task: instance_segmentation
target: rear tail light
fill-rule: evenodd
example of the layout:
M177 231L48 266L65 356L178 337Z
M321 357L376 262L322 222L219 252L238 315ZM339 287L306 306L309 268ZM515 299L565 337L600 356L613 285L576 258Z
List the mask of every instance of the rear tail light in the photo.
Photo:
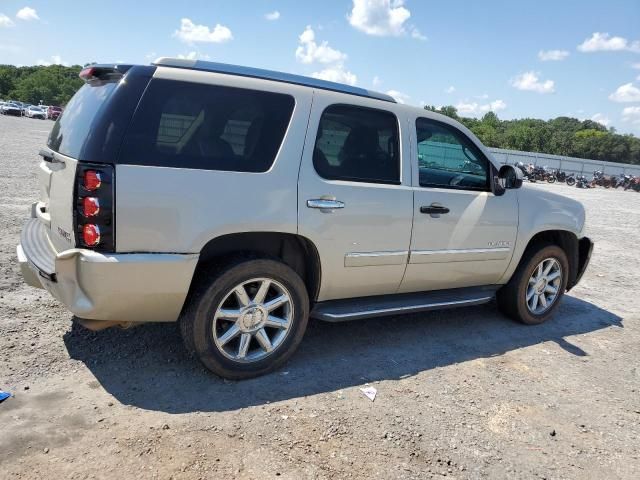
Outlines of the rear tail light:
M84 224L82 232L82 239L85 246L94 247L99 244L101 239L100 234L100 230L98 226L94 224Z
M112 166L107 164L89 164L80 162L77 167L75 191L75 204L74 215L75 229L78 247L100 251L111 252L115 251L114 192L114 170Z
M86 190L91 191L95 190L101 186L101 177L100 173L95 170L85 170L83 178L83 185Z
M86 217L91 217L95 216L100 212L99 199L95 197L83 197L83 215Z

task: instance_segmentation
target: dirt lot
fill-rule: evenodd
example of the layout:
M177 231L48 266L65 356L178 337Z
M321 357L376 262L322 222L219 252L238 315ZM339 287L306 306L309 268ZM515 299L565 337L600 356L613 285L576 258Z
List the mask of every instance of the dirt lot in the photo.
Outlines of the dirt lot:
M556 317L544 326L528 327L513 323L497 313L493 305L443 312L341 324L312 323L299 352L278 372L262 378L238 383L219 380L186 356L174 325L154 325L93 333L71 326L71 315L44 291L22 285L14 257L20 229L37 190L35 171L51 122L0 116L0 388L16 395L0 405L0 477L5 478L262 478L425 478L445 476L455 478L640 478L640 261L640 195L631 192L575 189L560 185L542 186L584 201L596 250L584 281L566 297ZM372 403L358 389L368 383L378 389L378 397Z

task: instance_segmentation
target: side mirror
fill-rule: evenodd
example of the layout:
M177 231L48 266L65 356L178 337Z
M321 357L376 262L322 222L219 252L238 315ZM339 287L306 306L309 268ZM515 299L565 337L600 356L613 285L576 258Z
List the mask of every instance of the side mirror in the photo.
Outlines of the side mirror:
M506 189L516 189L521 187L523 183L523 173L520 169L510 165L504 165L499 169L498 174L495 178L495 193L498 195L502 195Z

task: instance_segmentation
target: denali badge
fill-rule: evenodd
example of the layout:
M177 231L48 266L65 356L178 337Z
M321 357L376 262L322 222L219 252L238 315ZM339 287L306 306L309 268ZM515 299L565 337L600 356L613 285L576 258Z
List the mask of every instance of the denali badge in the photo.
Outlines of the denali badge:
M57 230L58 232L60 236L61 236L70 243L72 243L71 234L60 227L58 225Z
M488 246L491 247L511 247L511 242L509 241L504 241L500 240L498 241L492 241L488 242Z

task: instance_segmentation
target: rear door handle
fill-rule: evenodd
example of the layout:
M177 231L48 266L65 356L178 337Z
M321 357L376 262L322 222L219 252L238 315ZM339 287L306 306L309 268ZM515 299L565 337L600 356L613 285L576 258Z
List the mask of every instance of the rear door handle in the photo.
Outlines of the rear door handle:
M450 212L449 208L443 206L437 205L432 205L428 206L421 206L420 208L420 212L424 214L446 214Z
M342 209L346 206L343 202L336 200L329 199L325 199L319 198L321 199L311 199L307 200L307 208L319 209L323 211L331 211L335 209Z

